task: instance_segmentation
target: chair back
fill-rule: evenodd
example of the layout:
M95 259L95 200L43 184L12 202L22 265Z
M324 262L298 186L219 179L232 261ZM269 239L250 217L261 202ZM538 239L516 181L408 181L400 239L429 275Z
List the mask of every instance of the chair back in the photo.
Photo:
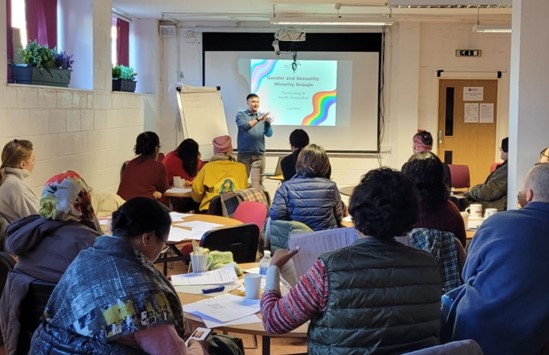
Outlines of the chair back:
M490 169L490 173L496 170L499 165L500 165L502 164L498 162L494 162L491 166Z
M223 216L223 213L221 201L221 195L217 195L219 196L214 196L210 202L207 214L212 215Z
M414 228L408 236L409 245L415 248L427 251L436 258L441 268L442 289L443 293L447 292L461 285L462 284L459 254L457 247L460 243L453 233L436 229L420 228Z
M9 224L9 222L1 213L0 215L0 251L1 251L5 250L4 243L5 245L5 241L7 234L7 228Z
M259 228L254 224L250 223L211 230L205 233L202 237L200 245L211 250L226 251L231 251L233 255L233 260L237 263L255 262L257 257L258 244L259 240Z
M0 295L2 294L9 272L12 271L16 263L16 261L9 253L5 252L0 252Z
M450 168L451 182L451 187L459 189L468 189L470 186L470 176L469 167L466 165L461 165L451 164L447 166Z
M265 204L259 202L253 201L242 201L238 205L234 214L233 218L238 220L244 223L252 223L258 226L259 229L262 230L264 225L267 214L267 209Z
M56 284L39 280L35 280L30 283L28 292L21 305L20 326L20 331L17 349L21 353L27 353L30 349L30 343L34 332L40 323L42 317L50 296L55 288Z

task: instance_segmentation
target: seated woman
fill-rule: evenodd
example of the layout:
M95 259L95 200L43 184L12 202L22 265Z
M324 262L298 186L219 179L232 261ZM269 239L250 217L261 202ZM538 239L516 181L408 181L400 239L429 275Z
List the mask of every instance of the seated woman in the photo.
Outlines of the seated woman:
M300 279L298 283L285 297L281 297L279 286L280 269L298 250L289 251L281 249L276 251L267 272L265 291L261 300L261 312L265 329L271 333L285 333L310 320L308 336L308 354L349 353L363 354L378 353L401 353L438 344L440 323L440 271L437 261L429 253L403 245L393 238L407 233L418 220L418 199L413 183L401 173L387 168L381 168L367 173L351 195L349 210L360 238L350 246L321 255L315 264Z
M327 178L330 171L330 162L324 149L314 144L311 144L302 149L297 159L295 176L281 185L276 192L269 214L272 220L289 220L301 222L305 224L315 231L329 229L338 227L344 215L344 210L339 191L335 183Z
M92 246L99 234L99 226L92 207L89 193L90 189L82 178L73 171L66 171L51 178L45 183L41 197L39 215L33 215L19 219L9 225L6 246L9 252L19 258L14 271L9 274L0 303L0 324L4 337L6 349L8 353L17 348L20 325L18 319L22 302L29 284L35 280L57 283L69 265L82 249Z
M117 194L126 200L139 196L155 199L160 199L162 195L169 187L167 182L166 171L164 165L156 160L158 154L160 149L160 143L158 135L156 133L148 131L138 135L134 151L138 156L130 161L127 165L122 175Z
M51 296L45 311L46 317L33 335L31 354L71 353L76 350L80 353L107 354L204 354L201 343L191 343L188 350L182 338L184 333L182 308L176 292L171 284L153 265L166 243L171 223L170 216L159 203L148 198L138 197L128 201L113 214L112 226L113 236L98 237L94 246L81 252L64 274Z
M226 192L230 192L248 188L248 179L245 165L236 161L236 158L233 153L233 149L230 136L227 135L214 138L212 142L213 145L214 155L211 159L198 173L192 183L192 197L195 202L200 203L199 210L203 212L207 212L210 202L213 198Z
M16 219L38 213L39 201L32 189L25 184L24 180L31 175L35 164L35 155L32 143L27 140L22 140L14 139L6 144L3 149L1 158L3 163L0 167L0 214L4 216L8 222L12 222Z
M185 179L185 184L189 186L191 185L193 180L204 164L200 158L199 146L197 142L192 139L184 139L176 150L168 153L161 163L165 166L169 185L173 186L173 176L179 176ZM174 210L182 212L186 212L190 210L197 210L199 205L190 198L182 198L172 200Z
M185 179L187 185L191 185L194 178L203 166L204 164L200 157L199 146L197 142L192 139L184 139L179 145L176 150L168 153L165 157L162 162L166 169L167 176L169 185L173 186L173 176L179 176Z
M437 156L430 152L420 152L413 155L402 167L402 172L414 182L419 192L420 200L420 215L416 227L421 228L427 228L450 232L459 240L464 248L466 244L466 234L464 222L459 210L455 204L449 200L450 192L444 181L443 164Z

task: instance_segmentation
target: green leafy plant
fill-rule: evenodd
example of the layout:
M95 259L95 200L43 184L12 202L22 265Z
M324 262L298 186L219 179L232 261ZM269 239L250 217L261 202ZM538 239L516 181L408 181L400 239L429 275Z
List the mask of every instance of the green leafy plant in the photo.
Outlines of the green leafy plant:
M25 64L41 69L49 70L54 68L61 69L71 69L74 62L72 56L63 51L58 53L56 48L51 49L46 45L41 45L36 40L28 43L26 47L19 50L17 54L16 62Z
M37 41L33 41L28 43L26 47L19 50L17 61L38 68L49 70L55 67L56 52L54 49L50 49L47 45L42 45L36 42Z
M112 70L112 78L115 79L121 79L135 81L135 76L136 78L137 74L132 67L128 67L123 65L116 65Z

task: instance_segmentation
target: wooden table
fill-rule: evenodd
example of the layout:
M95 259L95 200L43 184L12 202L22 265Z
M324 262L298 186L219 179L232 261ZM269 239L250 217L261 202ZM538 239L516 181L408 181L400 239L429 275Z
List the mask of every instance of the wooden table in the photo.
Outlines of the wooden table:
M191 187L189 186L190 187L178 188L171 188L165 191L163 195L164 196L170 198L187 198L191 197Z
M178 242L169 241L166 243L170 251L171 251L176 255L172 256L168 256L168 252L163 253L154 263L163 263L163 272L166 277L167 275L167 262L180 261L187 263L190 261L190 256L187 254L183 254L180 249L181 244L192 242L189 240L176 241ZM193 214L182 219L183 222L187 222L196 221L214 223L222 225L220 228L229 226L233 226L242 224L242 222L238 220L226 217L220 216L201 214Z
M353 191L356 186L346 186L339 189L340 193L347 196L351 196Z
M216 328L224 332L247 334L254 335L262 337L262 355L270 355L270 338L273 337L296 338L307 338L308 323L306 323L288 333L282 334L269 334L264 328L262 323L253 323L249 324L245 324L224 326ZM185 310L184 305L208 298L208 296L178 292L178 295ZM185 318L194 322L202 323L202 320L196 316L188 313L184 313ZM244 269L247 269L257 267L258 263L248 263L239 265ZM236 290L230 293L237 294Z
M192 198L191 191L192 190L190 186L187 186L183 188L171 188L165 191L163 195L164 197L168 198L169 207L173 212L174 208L174 199L188 198Z

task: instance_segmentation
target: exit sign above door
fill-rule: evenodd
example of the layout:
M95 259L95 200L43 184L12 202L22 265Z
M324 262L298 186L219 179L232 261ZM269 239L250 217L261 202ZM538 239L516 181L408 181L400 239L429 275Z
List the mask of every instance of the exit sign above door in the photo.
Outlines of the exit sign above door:
M479 49L457 49L455 53L456 57L480 57L481 55L481 50Z

